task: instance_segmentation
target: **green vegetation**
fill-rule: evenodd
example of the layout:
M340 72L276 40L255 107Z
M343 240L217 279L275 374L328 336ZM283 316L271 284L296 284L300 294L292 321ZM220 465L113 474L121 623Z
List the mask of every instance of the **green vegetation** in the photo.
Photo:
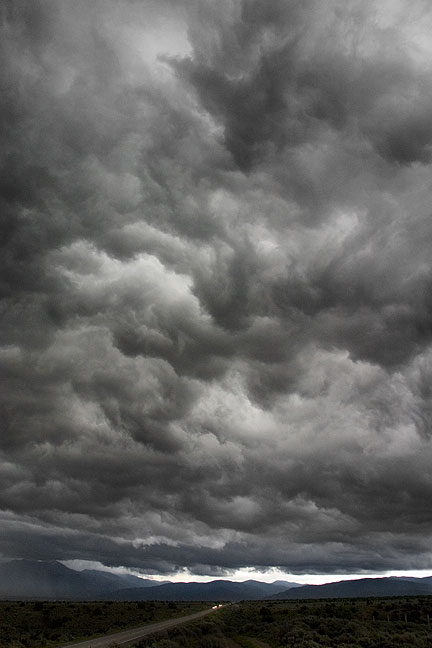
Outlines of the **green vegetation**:
M203 619L148 636L137 643L136 648L397 648L432 648L432 596L402 598L289 601L270 601L246 602L230 605ZM0 602L0 648L45 648L90 636L112 632L189 614L208 607L209 603L159 602L96 602L92 603L70 602Z
M136 644L137 648L224 648L227 646L227 636L224 632L225 628L222 618L222 611L219 611L214 614L202 620L173 628L162 633L158 633L144 638Z
M45 648L67 642L97 635L110 633L189 614L208 608L209 603L179 602L57 602L16 602L0 601L0 648Z
M136 645L140 648L223 648L268 646L276 648L432 648L432 597L420 597L373 599L362 599L256 602L247 602L227 607L206 620L174 629L164 634L146 638Z

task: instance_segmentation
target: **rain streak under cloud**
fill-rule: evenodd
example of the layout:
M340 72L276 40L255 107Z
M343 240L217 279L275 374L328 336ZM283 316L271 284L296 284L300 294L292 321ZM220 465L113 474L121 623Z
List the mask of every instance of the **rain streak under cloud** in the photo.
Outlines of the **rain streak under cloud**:
M197 575L228 575L239 569L277 567L291 573L337 573L432 568L432 252L432 9L424 0L237 0L3 1L1 11L1 208L3 249L0 258L1 314L0 557L94 561L163 575L186 569Z

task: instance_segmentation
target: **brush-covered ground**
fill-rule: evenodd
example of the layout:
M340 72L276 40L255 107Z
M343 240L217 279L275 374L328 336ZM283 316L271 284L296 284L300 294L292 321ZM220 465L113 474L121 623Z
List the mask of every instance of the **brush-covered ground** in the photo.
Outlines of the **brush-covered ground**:
M209 607L210 603L182 602L43 602L22 602L0 601L0 648L47 648L72 641L120 631L138 626L157 622L194 613Z
M432 596L402 598L301 601L269 601L236 603L225 607L205 619L179 626L167 631L149 636L136 643L137 648L432 648ZM208 608L209 603L119 602L0 602L0 648L47 648L82 638L124 630L128 628L182 616Z
M216 614L199 622L177 627L161 635L146 638L137 643L137 648L355 648L432 648L432 597L419 597L393 598L382 599L358 599L301 601L250 602L230 605Z

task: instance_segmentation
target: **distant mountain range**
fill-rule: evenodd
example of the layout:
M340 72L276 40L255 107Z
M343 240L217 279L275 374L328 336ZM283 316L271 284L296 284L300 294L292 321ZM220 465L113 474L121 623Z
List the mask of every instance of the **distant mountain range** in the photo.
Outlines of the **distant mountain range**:
M16 560L6 563L0 563L0 598L28 599L93 600L201 600L208 601L223 600L262 599L297 585L287 581L279 581L273 585L252 580L242 583L220 580L207 583L181 583L159 582L130 575L119 575L108 572L96 570L75 571L56 561L48 562L24 560Z
M286 590L290 587L298 587L297 583L283 582L269 584L253 580L242 582L237 582L221 580L216 580L206 583L171 583L149 588L132 588L119 591L115 596L115 600L171 600L184 601L189 600L206 601L227 600L231 601L250 600L262 600Z
M16 560L6 563L0 563L0 598L35 598L58 599L88 599L105 597L110 593L117 592L122 589L133 587L151 587L155 586L155 581L142 579L132 575L118 575L108 572L93 570L78 571L71 569L56 561L48 562L24 560Z
M183 583L159 582L130 575L119 575L104 571L94 570L75 571L55 561L49 562L22 560L15 560L7 563L0 563L0 599L49 599L72 600L149 600L182 601L191 600L212 601L227 600L231 601L273 599L345 598L360 597L389 596L432 595L432 577L420 578L372 578L344 581L322 585L311 585L301 586L297 583L286 581L276 581L270 584L254 580L239 582L216 580L205 583Z
M335 582L322 585L307 585L289 589L271 596L272 599L306 599L329 598L347 598L393 596L428 595L432 595L432 577L420 578L404 578L390 577L388 578L368 578Z

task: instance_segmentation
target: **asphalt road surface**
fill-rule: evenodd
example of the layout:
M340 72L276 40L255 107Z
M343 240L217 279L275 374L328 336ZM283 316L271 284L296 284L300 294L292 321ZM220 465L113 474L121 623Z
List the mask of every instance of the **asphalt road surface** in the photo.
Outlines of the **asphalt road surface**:
M210 609L182 617L170 619L165 621L144 626L100 637L73 643L61 647L64 648L107 648L112 645L126 646L131 643L138 640L147 635L168 629L181 624L201 618L215 611L211 609Z

